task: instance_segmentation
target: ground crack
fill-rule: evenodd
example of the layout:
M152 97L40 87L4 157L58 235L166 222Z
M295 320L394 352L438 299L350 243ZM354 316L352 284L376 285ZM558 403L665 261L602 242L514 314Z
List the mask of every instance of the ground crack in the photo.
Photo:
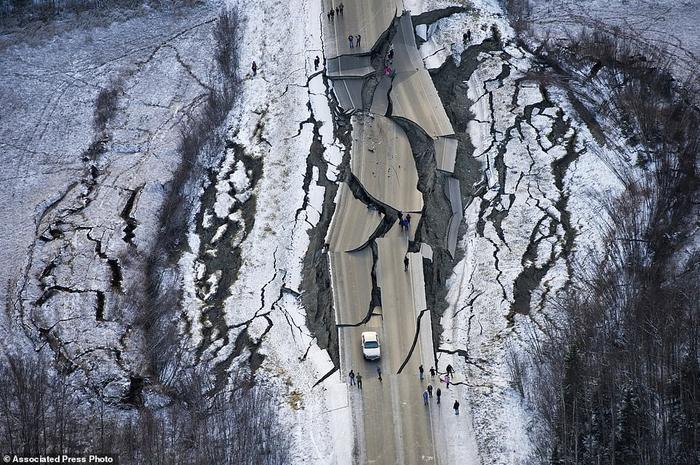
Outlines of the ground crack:
M418 314L416 321L416 328L412 344L404 360L398 370L396 374L400 374L410 359L417 343L420 332L420 325L422 317L426 313L424 312L429 312L429 309L424 309Z

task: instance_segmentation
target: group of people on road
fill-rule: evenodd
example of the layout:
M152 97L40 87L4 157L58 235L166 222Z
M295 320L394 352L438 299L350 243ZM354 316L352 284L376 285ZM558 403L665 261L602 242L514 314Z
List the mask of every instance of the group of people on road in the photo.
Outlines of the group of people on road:
M442 392L439 386L435 389L429 382L422 394L424 405L428 406L433 396L433 392L435 391L436 404L441 405L441 400ZM452 366L448 364L446 368L446 373L444 379L439 377L439 375L434 367L430 367L429 372L432 380L437 374L440 381L446 381L446 386L449 390L449 381L454 375L454 370ZM359 373L355 373L353 369L351 369L348 374L348 381L350 386L356 386L361 391L363 387L363 376ZM423 365L421 364L418 369L420 382L425 381L425 371ZM459 415L459 410L460 404L458 400L454 401L453 408L455 415ZM382 383L382 371L379 365L376 368L378 379Z
M330 8L330 9L327 14L327 17L330 22L334 21L335 17L341 17L343 14L344 7L343 3L340 3L339 5L334 8Z
M353 36L352 34L348 36L349 46L351 48L360 48L361 44L361 35L358 35L360 34Z
M434 398L433 397L433 393L434 387L430 384L428 384L428 385L424 391L423 394L424 405L428 405L430 399ZM439 404L441 403L441 398L442 392L439 386L435 391L436 403Z
M330 9L327 13L327 17L329 22L333 22L336 17L340 19L343 15L344 7L343 3L341 3L334 8L330 8ZM349 48L361 48L361 40L362 38L360 34L355 35L351 34L348 37Z
M353 370L350 370L348 377L349 377L349 384L352 385L356 385L358 389L362 389L362 377L361 373L355 374Z
M399 212L399 223L402 230L404 230L408 231L410 227L411 216L408 214L404 217L402 212Z
M446 368L446 373L444 378L440 378L434 367L430 367L429 371L431 379L438 375L439 380L446 383L446 388L449 389L450 380L454 375L454 370L452 366L448 364ZM422 395L425 407L429 405L429 401L433 398L433 388L432 384L428 384ZM435 391L436 402L439 406L441 399L442 392L439 386ZM424 368L422 364L418 368L420 382L424 381L425 377ZM459 410L460 404L458 400L454 401L453 408L455 415L459 415Z
M393 68L394 48L393 43L390 47L384 60L384 74L389 77L394 78L396 74L395 70Z
M355 373L353 369L351 369L348 375L348 381L351 386L353 385L357 386L357 388L361 390L363 387L362 380L364 379L360 373ZM382 371L380 366L377 366L376 369L377 375L380 382L382 381Z

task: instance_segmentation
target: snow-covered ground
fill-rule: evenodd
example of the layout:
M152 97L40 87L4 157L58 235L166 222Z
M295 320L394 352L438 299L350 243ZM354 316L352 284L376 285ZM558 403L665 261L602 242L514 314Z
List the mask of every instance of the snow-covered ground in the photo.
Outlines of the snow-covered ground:
M232 2L243 17L241 60L244 77L240 101L230 116L231 125L228 138L243 149L246 156L262 160L262 175L250 195L255 201L254 225L240 245L241 263L237 279L228 291L224 306L228 340L233 342L245 330L253 342L261 342L258 352L266 357L258 372L258 378L266 379L279 388L281 414L294 437L292 455L296 463L344 463L351 458L351 429L346 386L337 373L316 386L314 384L334 368L328 353L320 349L305 324L305 310L301 304L302 262L309 244L308 230L317 224L323 207L324 187L319 183L320 169L316 166L311 167L308 187L304 188L316 123L320 123L317 136L325 151L323 155L328 163L328 178L335 180L335 164L339 163L341 144L336 141L322 73L314 69L314 56L322 56L320 36L320 3L315 1L265 2L251 1ZM217 171L229 174L228 178L219 178L214 208L205 215L225 216L247 201L249 194L237 204L234 199L249 187L232 150ZM204 342L201 333L194 325L190 337L194 347L204 343L204 357L228 369L236 369L236 363L227 362L235 349L234 343L222 346L224 335L219 333ZM201 321L203 304L195 298L189 305L192 321ZM248 71L253 60L258 64L257 77ZM195 263L200 259L191 253L190 260Z
M3 153L3 172L0 178L3 223L0 227L0 264L3 270L0 298L10 294L13 301L17 334L2 341L14 349L29 341L20 335L26 329L36 347L42 344L37 332L46 330L86 372L94 385L104 385L106 395L120 397L128 388L130 374L138 375L142 369L137 337L129 332L129 323L133 316L124 304L122 292L133 284L134 276L124 270L130 257L148 251L155 234L165 186L178 162L177 146L181 121L197 110L207 90L203 83L212 66L211 29L219 11L209 4L179 11L156 11L124 16L116 12L106 13L96 27L70 27L71 20L6 32L0 40L0 92L5 107L0 122L0 148ZM100 90L115 88L115 109L103 129L94 124L95 103ZM119 361L119 350L133 355Z
M80 363L91 383L104 386L105 394L119 399L129 387L129 376L142 369L139 343L127 325L133 315L118 314L124 307L121 292L134 284L128 265L130 254L147 254L154 238L165 187L180 160L176 151L182 119L197 114L214 67L212 27L222 4L214 2L176 13L156 11L126 19L107 15L103 26L74 27L61 21L27 41L20 30L1 36L0 72L3 76L0 92L5 103L0 129L4 166L1 182L3 222L0 231L0 261L4 270L0 297L20 295L30 313L22 321L46 328L68 347L67 354ZM302 260L308 246L308 230L319 220L324 189L316 184L321 172L313 166L308 189L303 189L314 129L311 114L320 125L318 137L330 162L327 177L334 179L341 148L334 135L322 74L314 72L313 58L320 54L320 5L317 1L273 2L227 2L240 13L241 95L229 118L227 138L241 148L247 160L260 160L263 172L258 180L231 148L219 167L214 206L202 216L202 229L229 215L229 222L219 227L208 245L192 229L189 242L192 252L183 258L186 310L192 323L183 340L194 350L202 348L202 357L225 369L237 367L229 358L243 328L265 358L257 377L276 388L281 414L294 437L292 455L297 463L342 463L352 457L347 438L351 433L345 385L336 375L314 386L333 366L328 354L318 348L305 326L305 312L300 303ZM237 235L227 248L238 248L242 257L238 277L227 294L224 311L230 344L223 346L223 333L215 331L203 343L202 330L208 324L195 288L202 279L210 285L204 297L214 294L223 271L208 275L196 253L199 249L215 252L227 229L247 220L236 208L255 201L254 222L247 236ZM118 93L115 116L107 125L108 140L93 169L85 157L93 141L102 137L93 126L93 113L98 92L118 78L124 85ZM24 338L20 325L10 327L3 322L3 351L41 343ZM135 221L134 238L125 234L129 219ZM249 71L253 59L260 68L254 78ZM121 270L116 286L114 264ZM99 299L106 300L101 316Z
M186 56L194 73L205 75L210 64L206 56L190 49L206 42L216 11L210 8L196 8L180 15L158 12L123 20L106 19L103 26L88 29L76 28L54 34L51 27L40 28L28 38L23 30L1 35L0 41L0 95L4 104L0 127L0 146L3 156L3 172L0 178L3 221L0 226L0 264L4 272L0 295L4 299L7 281L20 273L30 246L34 241L38 219L46 208L61 197L73 181L81 178L85 165L82 158L93 139L93 119L94 105L98 92L114 78L126 78L128 86L118 100L119 109L124 113L114 125L114 139L108 148L109 154L98 168L114 178L109 184L114 192L104 194L118 197L125 194L124 189L141 185L140 180L118 175L123 172L139 173L155 182L168 176L167 166L174 163L175 133L169 132L189 108L197 105L202 88L176 60L176 50ZM146 155L161 162L156 166L149 165ZM132 169L139 162L141 170Z
M459 368L457 380L465 383L474 418L474 429L484 464L528 464L531 432L535 421L528 405L515 388L508 364L511 353L522 354L537 336L540 326L557 316L547 303L567 282L576 251L595 239L595 193L621 189L619 182L605 161L614 157L597 144L584 125L580 123L565 96L550 90L545 95L538 83L524 79L533 62L526 52L509 43L504 51L482 52L476 58L476 68L468 80L468 94L473 118L468 125L468 134L474 149L473 156L482 163L483 177L473 190L480 193L465 209L466 231L459 244L464 254L448 281L448 307L441 322L444 329L440 350L466 350L469 361L452 356L452 364ZM452 15L438 21L429 33L429 40L423 45L429 66L437 69L444 60L454 59L457 64L463 50L462 35L467 29L472 31L471 45L478 44L491 35L491 26L495 24L507 44L513 33L493 3L474 2L475 11Z
M552 37L568 38L577 34L583 26L609 32L621 38L623 42L638 42L652 47L665 49L666 55L675 68L686 77L695 75L700 58L700 2L687 0L530 0L532 11L530 21L535 35L541 38L548 34Z

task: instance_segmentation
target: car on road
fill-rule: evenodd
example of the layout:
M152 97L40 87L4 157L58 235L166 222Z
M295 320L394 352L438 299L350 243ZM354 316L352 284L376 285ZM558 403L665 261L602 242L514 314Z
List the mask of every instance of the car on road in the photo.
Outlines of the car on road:
M376 332L363 332L361 335L362 350L364 358L368 360L378 360L380 357L380 345L378 337Z

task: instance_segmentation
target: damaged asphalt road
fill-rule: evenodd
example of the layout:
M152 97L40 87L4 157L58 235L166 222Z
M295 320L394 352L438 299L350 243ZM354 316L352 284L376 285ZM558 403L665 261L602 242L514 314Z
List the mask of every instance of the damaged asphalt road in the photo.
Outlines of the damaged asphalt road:
M384 374L383 381L359 397L351 396L357 434L355 448L361 453L360 461L419 463L425 460L447 462L447 451L438 445L444 440L442 420L435 418L436 426L417 418L399 406L418 398L424 387L415 374L419 365L438 366L433 348L432 321L425 294L424 263L418 236L433 234L436 248L447 255L449 213L440 232L434 224L425 228L426 201L434 192L450 212L456 212L456 227L461 219L461 200L458 180L448 171L438 171L435 161L436 137L453 137L453 130L416 48L410 15L397 16L376 41L376 49L381 54L371 62L377 69L374 76L333 76L338 104L351 114L352 140L348 170L326 239L326 249L329 256L336 324L339 339L341 373L351 370L370 377L379 366ZM382 356L379 362L364 362L359 343L362 331L377 331L382 342ZM391 43L394 48L396 73L388 82L382 75L384 66L381 53L386 53ZM336 41L336 31L324 29L324 41ZM456 195L436 183L437 179L456 186ZM410 213L412 219L407 229L397 220ZM446 166L452 165L448 148ZM356 85L359 78L370 86ZM367 101L366 95L374 93L373 100ZM354 102L364 102L360 108Z

